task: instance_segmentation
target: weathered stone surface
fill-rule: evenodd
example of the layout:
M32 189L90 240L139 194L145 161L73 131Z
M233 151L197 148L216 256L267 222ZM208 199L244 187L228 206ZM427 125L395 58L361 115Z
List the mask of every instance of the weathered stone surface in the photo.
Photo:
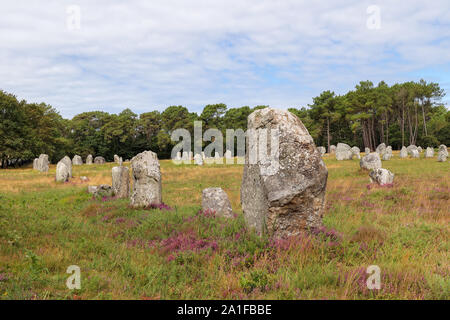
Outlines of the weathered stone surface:
M70 175L69 170L66 164L62 160L60 161L59 161L56 167L56 173L55 178L56 182L67 182L69 179Z
M446 157L450 156L449 155L447 148L447 146L446 146L442 144L443 145L440 145L438 150L439 152L443 152Z
M77 155L75 155L72 160L72 164L75 165L82 165L83 163L81 156Z
M381 157L383 156L386 151L386 145L385 143L381 143L376 149L376 151L380 156Z
M114 162L118 164L119 164L120 159L118 155L115 154L114 157Z
M365 154L367 155L371 153L370 150L370 148L366 147L365 148Z
M406 147L404 146L403 146L400 152L400 158L406 158L408 156L408 152Z
M367 155L363 156L361 160L360 161L360 167L363 169L369 170L373 170L381 168L382 166L381 160L379 154L376 152L374 152Z
M161 176L160 165L156 153L149 151L145 151L132 158L131 162L133 185L133 190L131 196L131 206L136 207L143 207L152 204L162 204L162 195Z
M200 154L196 154L194 157L194 161L196 165L201 165L199 166L203 165L203 159L201 155Z
M95 194L97 192L98 188L97 186L88 186L88 193L93 194Z
M113 167L112 170L112 186L114 194L119 198L128 198L129 196L129 179L130 181L129 175L129 171L128 167L119 166L117 167Z
M321 155L323 156L326 152L326 148L322 146L319 146L318 149Z
M93 156L90 154L89 154L86 159L86 165L92 165L93 163Z
M279 142L278 162L274 157L268 161L264 159L249 163L249 139L246 140L247 147L241 191L241 197L242 207L247 225L255 230L260 234L266 233L272 237L279 238L296 235L308 229L321 226L328 173L320 154L307 130L299 118L287 111L265 108L253 112L248 118L248 129L253 129L252 134L256 135L256 129L269 129L273 131L278 130Z
M438 154L437 161L440 162L446 162L447 160L447 156L445 152L441 151L439 151Z
M394 179L394 174L388 170L383 168L377 168L379 169L372 170L369 174L370 178L372 182L374 181L380 185L383 186L383 185L392 184Z
M353 156L353 153L349 145L348 145L344 143L338 143L336 150L336 159L339 160L351 160Z
M418 147L417 148L418 152L421 153L422 153L423 150L421 146L420 146Z
M41 172L48 172L49 168L49 164L48 155L44 154L41 154L37 160L36 165L36 169Z
M412 150L417 150L418 152L417 148L418 149L415 145L411 145L406 148L408 153L408 154L412 156Z
M427 147L426 151L425 152L425 158L430 158L434 157L434 149L430 147Z
M360 149L357 147L355 146L351 148L351 149L353 156L354 156L358 159L361 159L360 153Z
M69 174L69 178L73 177L72 172L72 163L71 159L67 156L64 157L64 158L59 161L63 162L65 164L68 170Z
M114 192L112 186L102 184L102 185L97 186L97 188L95 192L94 191L94 196L103 197L110 197L114 196Z
M336 146L335 145L331 145L330 148L330 153L335 153L336 151Z
M412 149L411 152L411 157L414 158L418 158L420 157L420 153L419 155L418 149Z
M202 210L209 210L214 212L216 216L219 216L229 218L233 217L232 207L229 199L227 195L222 188L207 188L202 191Z
M383 160L389 160L391 159L393 155L392 151L392 147L390 146L389 145L386 149L384 154L383 155Z
M104 164L106 162L104 157L98 156L96 158L95 156L94 163L97 164Z

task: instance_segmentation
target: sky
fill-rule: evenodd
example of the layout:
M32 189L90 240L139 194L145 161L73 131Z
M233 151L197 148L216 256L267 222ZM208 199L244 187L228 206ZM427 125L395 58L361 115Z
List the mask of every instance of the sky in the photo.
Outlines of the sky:
M2 15L0 22L0 89L31 102L45 102L56 108L64 118L70 118L81 112L99 110L117 114L127 107L139 114L154 110L163 110L170 105L182 105L199 114L206 104L225 103L229 107L265 105L283 109L311 105L312 98L329 89L341 95L354 88L359 81L369 80L376 84L383 79L389 84L423 79L439 83L448 95L442 100L448 107L450 100L450 0L376 1L342 0L327 1L279 0L161 0L96 1L34 0L0 0Z

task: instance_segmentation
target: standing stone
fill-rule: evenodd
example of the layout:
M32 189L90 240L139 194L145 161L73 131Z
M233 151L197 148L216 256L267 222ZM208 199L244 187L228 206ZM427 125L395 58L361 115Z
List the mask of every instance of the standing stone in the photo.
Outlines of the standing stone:
M93 163L93 156L90 154L89 154L86 159L86 165L92 165Z
M48 172L49 168L49 164L48 155L44 154L41 154L38 159L36 164L37 170L39 170L41 172Z
M357 147L355 146L351 148L351 149L353 156L355 156L358 158L356 159L361 159L360 153L360 149Z
M417 148L418 149L415 145L411 145L406 148L409 155L410 154L412 157L412 150L417 150L418 152Z
M335 145L331 145L330 148L330 153L335 153L336 151L336 146Z
M383 160L390 160L392 157L393 156L392 151L392 147L390 146L388 146L385 151L384 155L383 156Z
M420 153L419 155L418 149L412 149L411 152L411 157L414 158L418 158L420 157Z
M196 154L194 157L194 161L196 165L198 165L202 166L203 164L203 160L201 155L200 154Z
M319 145L318 150L322 156L326 153L326 148L322 146L320 146Z
M227 195L222 188L207 188L202 191L202 210L204 211L208 210L214 212L216 216L224 217L229 218L233 217L232 207L229 199Z
M114 196L114 191L112 187L108 185L103 185L104 184L97 186L97 187L94 193L94 196L99 197L110 197Z
M372 183L373 181L377 182L379 185L384 186L382 185L392 184L394 179L394 174L388 170L383 168L379 168L379 169L372 170L369 174Z
M117 167L113 167L112 170L112 186L114 193L115 194L117 198L128 198L129 194L129 171L128 167L119 166Z
M386 145L385 143L381 143L376 149L376 151L380 156L381 157L383 156L386 151Z
M366 147L365 148L365 154L367 155L371 153L370 150L371 152L370 148Z
M72 160L72 164L75 165L82 165L83 163L82 159L79 155L75 155Z
M115 154L114 157L114 162L118 164L120 160L119 156Z
M246 153L241 192L242 208L247 225L255 230L260 234L266 233L270 236L277 238L293 236L311 228L321 227L328 171L308 131L298 117L287 111L268 108L253 111L248 118L248 129L253 129L247 132L255 142L258 135L256 129L269 129L277 134L279 139L278 159L270 159L273 161L264 161L267 159L259 159L250 163L250 151L249 138L246 142ZM252 150L257 147L252 146Z
M33 168L34 170L38 170L38 158L35 158L33 162Z
M404 146L403 146L400 152L400 158L407 158L408 154L407 148Z
M144 207L153 204L162 204L162 195L161 176L160 165L156 153L148 150L137 155L131 159L132 176L133 184L133 190L131 196L131 206L136 207Z
M336 159L340 161L343 160L351 160L353 156L353 153L349 145L342 143L338 143L336 150Z
M71 159L67 156L64 157L64 158L59 161L63 162L65 164L68 170L69 174L69 178L72 178L73 177L72 172L72 163Z
M441 151L438 151L438 155L437 160L439 162L445 162L447 161L448 153L446 154L443 150L439 150Z
M106 162L104 157L98 156L96 158L95 156L94 163L97 164L104 164Z
M360 166L362 169L371 170L378 169L382 167L382 165L380 157L378 153L376 152L363 156L362 159L360 161Z
M433 158L434 156L434 149L430 147L427 147L426 151L425 152L425 158Z
M227 159L231 159L232 158L232 154L230 150L227 150L225 153L225 158Z
M421 146L420 145L417 149L419 153L422 153L423 150Z
M438 150L439 152L443 152L446 157L450 156L449 155L448 151L446 146L442 144L443 145L440 145Z
M59 161L56 167L56 176L55 178L56 182L66 182L69 180L69 176L70 176L69 170L65 163L61 160L62 161Z

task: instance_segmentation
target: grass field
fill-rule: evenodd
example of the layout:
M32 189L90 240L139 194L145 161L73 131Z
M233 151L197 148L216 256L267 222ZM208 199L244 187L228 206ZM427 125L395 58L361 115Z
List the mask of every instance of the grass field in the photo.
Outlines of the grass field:
M324 219L325 228L316 234L283 241L273 241L257 237L245 227L239 200L242 171L242 165L177 166L168 161L161 161L163 181L163 200L172 210L139 210L129 208L127 200L107 199L94 199L86 192L87 186L102 183L111 184L111 164L73 167L74 177L69 183L61 184L54 182L55 166L46 174L28 169L0 170L0 299L450 299L449 235L450 201L450 163L438 163L435 159L399 159L396 153L391 161L383 161L383 166L396 174L393 188L371 187L367 172L360 171L358 161L337 161L327 156L323 157L329 172ZM229 196L236 215L235 219L216 218L200 211L202 189L213 186L222 187ZM368 290L366 286L366 267L377 264L381 269L381 290ZM81 290L70 290L66 287L67 269L72 264L81 268ZM81 183L79 176L89 176L90 182Z

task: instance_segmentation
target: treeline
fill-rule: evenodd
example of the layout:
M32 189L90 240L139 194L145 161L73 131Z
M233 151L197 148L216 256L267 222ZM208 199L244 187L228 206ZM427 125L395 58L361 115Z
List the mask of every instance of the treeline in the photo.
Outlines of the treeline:
M30 161L42 153L48 154L53 164L66 155L73 157L76 153L84 158L89 154L103 156L111 162L115 153L127 159L146 149L157 152L160 158L169 158L172 147L177 143L171 141L170 135L173 130L180 128L188 129L193 135L193 121L202 121L204 130L211 128L218 128L225 134L226 129L247 129L247 116L254 111L268 106L229 108L224 104L213 104L205 106L201 114L193 113L183 106L170 106L162 112L152 111L138 115L127 109L118 114L111 114L100 111L85 112L77 115L71 120L63 119L54 108L46 104L30 104L23 100L19 102L14 95L0 91L0 156L1 166L15 165ZM361 82L351 91L344 95L338 95L330 91L325 91L313 99L313 103L307 107L288 109L301 118L317 145L327 146L341 142L353 145L375 149L378 144L383 142L395 149L412 144L420 145L424 147L450 143L450 112L440 102L445 93L436 83L421 82L408 82L391 86L381 81L376 87L369 81Z

